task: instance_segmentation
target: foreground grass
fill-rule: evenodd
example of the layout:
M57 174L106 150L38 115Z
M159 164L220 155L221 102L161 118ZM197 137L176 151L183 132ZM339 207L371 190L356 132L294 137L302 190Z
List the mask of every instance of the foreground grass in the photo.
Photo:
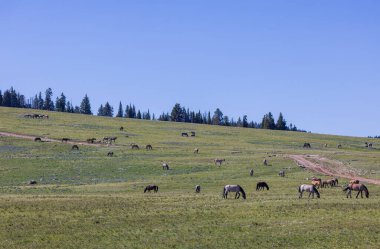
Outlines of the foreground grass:
M308 181L315 173L302 170L283 156L289 154L316 154L340 161L365 177L380 179L380 150L367 150L362 144L369 139L301 133L258 130L109 118L57 113L49 113L50 118L43 120L26 119L21 116L30 110L0 108L0 131L12 132L59 139L65 136L81 142L91 137L118 136L116 146L106 147L80 146L80 151L71 151L71 144L47 142L39 143L32 141L0 136L0 248L216 248L379 248L380 217L379 204L380 186L368 185L371 199L346 199L341 188L321 189L321 199L316 200L298 199L297 186ZM240 184L247 192L248 200L221 199L221 192L224 184ZM153 145L153 151L140 150L135 152L129 148L129 143L137 143L142 147L149 143ZM151 183L159 184L159 193L142 194L144 186ZM270 191L255 191L256 183L263 180L269 183ZM196 138L184 138L179 135L183 131L196 131ZM217 168L213 163L213 158L226 158L226 163ZM168 162L172 169L164 172L161 166L163 161ZM194 187L197 183L202 186L201 194L194 194ZM313 148L305 151L301 145L305 142L310 142ZM279 177L277 172L285 168L286 178ZM27 185L30 179L38 180L36 186ZM268 159L270 167L261 166L264 158ZM114 151L114 158L106 157L107 151ZM200 148L200 155L193 154L194 147ZM256 172L251 178L248 173L252 167ZM119 132L119 126L124 126L125 132ZM337 144L343 144L343 149L336 149Z

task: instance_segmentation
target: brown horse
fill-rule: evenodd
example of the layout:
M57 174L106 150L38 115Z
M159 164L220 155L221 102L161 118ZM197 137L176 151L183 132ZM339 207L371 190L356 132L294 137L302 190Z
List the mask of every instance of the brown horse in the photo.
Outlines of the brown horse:
M107 153L107 156L112 157L113 157L114 153L111 151Z
M139 146L136 144L132 144L131 147L131 149L135 149L139 150Z
M218 165L221 166L222 162L226 161L224 160L226 159L214 159L215 166L216 165L220 164Z
M152 150L152 148L153 150L152 145L148 144L147 146L146 144L146 150Z
M40 137L37 137L33 140L36 142L42 142L42 141Z
M361 194L361 198L363 198L363 190L365 193L366 198L369 198L369 192L367 188L364 184L349 184L348 186L343 189L343 191L348 191L346 197L350 196L350 198L352 198L351 193L352 190L357 191L358 191L358 194L356 196L357 199L360 193Z
M73 145L72 148L72 150L76 149L74 150L79 150L79 149L78 145Z
M336 178L328 180L326 180L322 181L322 185L321 186L322 188L329 187L329 186L332 187L337 185L338 183L338 179Z

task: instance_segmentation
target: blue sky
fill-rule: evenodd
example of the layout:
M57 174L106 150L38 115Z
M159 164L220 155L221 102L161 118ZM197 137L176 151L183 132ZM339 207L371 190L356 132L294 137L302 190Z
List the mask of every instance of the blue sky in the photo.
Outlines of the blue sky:
M249 120L260 121L264 114L271 111L276 118L281 111L287 120L306 130L319 133L359 136L380 135L379 97L380 87L380 1L330 0L311 1L302 0L236 1L173 0L131 1L0 1L0 89L4 90L12 86L28 97L51 86L55 97L64 92L68 99L79 105L84 95L88 94L94 112L108 100L117 110L119 100L124 104L134 103L142 111L149 109L157 115L172 108L176 102L193 110L214 111L218 106L227 116L236 118L246 114Z

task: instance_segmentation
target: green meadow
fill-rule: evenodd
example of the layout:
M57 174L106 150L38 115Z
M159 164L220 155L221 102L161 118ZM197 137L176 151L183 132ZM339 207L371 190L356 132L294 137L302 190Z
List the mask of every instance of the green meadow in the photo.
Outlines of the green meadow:
M293 132L224 127L193 124L102 117L1 107L0 112L0 132L30 135L42 138L43 142L36 142L30 139L5 136L0 136L0 248L249 248L380 248L380 185L366 184L370 193L370 199L353 198L347 199L341 187L320 189L321 199L298 198L298 185L311 182L307 178L314 176L324 179L331 178L300 168L285 155L318 155L341 162L362 177L380 180L380 140L374 139ZM240 184L247 193L247 199L235 199L232 192L227 200L222 198L222 191L225 184ZM84 145L79 143L90 138L101 139L106 136L117 136L116 143L109 146L104 144ZM61 140L65 136L78 144L80 149L72 151L70 143L44 141L45 138ZM257 181L267 181L270 191L255 191ZM147 184L159 185L158 193L142 193ZM28 113L49 114L49 119L23 118ZM225 162L219 167L214 164L214 158L224 158ZM182 137L181 132L196 132L196 137ZM374 149L365 148L364 142L373 142ZM162 162L168 162L170 170L162 170ZM194 187L201 184L201 193L195 194ZM140 150L131 150L131 143L139 145ZM311 149L303 149L304 142L311 143ZM279 170L285 170L286 177L278 177ZM145 151L146 144L152 144L153 150ZM340 178L339 186L350 180ZM264 158L268 160L269 166L262 165ZM114 157L106 157L109 151L114 153ZM253 178L249 174L249 169L254 169ZM35 185L28 184L30 180L38 181ZM199 148L199 154L192 153L195 148ZM342 149L337 148L338 143L342 145ZM118 130L123 125L124 131Z

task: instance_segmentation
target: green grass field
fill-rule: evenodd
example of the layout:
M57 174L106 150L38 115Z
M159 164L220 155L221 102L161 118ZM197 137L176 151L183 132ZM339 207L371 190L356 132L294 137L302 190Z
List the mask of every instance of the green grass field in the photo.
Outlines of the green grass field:
M340 187L325 189L320 189L321 199L298 199L297 187L312 176L327 177L300 168L284 156L291 154L314 154L340 161L366 178L380 179L380 146L380 141L363 138L212 126L191 124L111 118L10 108L0 108L0 131L57 139L67 137L79 142L93 137L99 139L105 136L117 136L116 144L111 146L99 146L79 145L79 151L71 151L72 144L57 142L36 142L27 139L0 136L0 248L271 248L380 248L380 186L368 184L370 199L347 199ZM225 184L240 184L247 193L247 199L222 198L222 191ZM49 113L49 119L29 119L22 116L28 113ZM270 187L270 191L255 191L257 181L266 181ZM159 185L158 193L143 193L144 187L152 183ZM181 132L196 131L196 137L181 137ZM226 158L221 167L214 166L214 158ZM373 142L375 149L370 150L364 147L364 141ZM133 151L130 147L131 142L138 144L141 149ZM162 162L168 162L171 169L167 171L162 169ZM194 194L194 188L199 183L202 189L200 194ZM285 168L286 178L278 177L278 171ZM303 142L311 143L312 149L302 149ZM145 151L146 144L154 146L152 151ZM106 157L108 151L114 151L114 157ZM268 160L269 166L261 165L264 158ZM253 167L255 176L249 177L249 171ZM36 185L27 184L32 179L37 181ZM199 154L192 153L195 147L199 148ZM340 183L345 183L348 179L340 179ZM124 131L119 130L120 125L124 127ZM336 147L342 143L342 150Z

